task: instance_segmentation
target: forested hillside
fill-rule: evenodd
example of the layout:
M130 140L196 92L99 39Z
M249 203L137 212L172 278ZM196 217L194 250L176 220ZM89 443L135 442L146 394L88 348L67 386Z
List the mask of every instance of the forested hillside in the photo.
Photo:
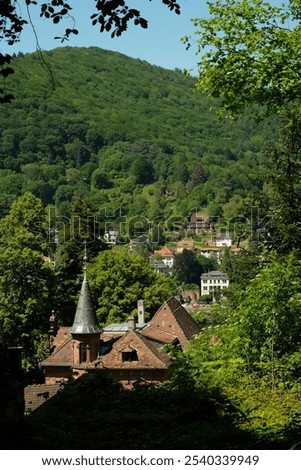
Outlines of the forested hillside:
M0 207L2 215L7 213L12 201L28 190L41 199L44 205L55 204L60 214L69 215L71 202L77 194L86 195L97 209L104 208L111 212L121 208L123 214L141 214L150 218L175 214L186 215L195 207L208 209L210 215L223 216L224 205L230 201L233 211L247 191L260 187L257 172L262 144L273 135L273 125L258 126L246 118L234 124L216 119L206 100L195 88L195 79L186 77L179 71L170 71L112 52L96 48L74 48L66 47L43 53L43 58L38 54L19 54L13 62L15 74L8 79L10 88L16 98L12 103L2 106L0 118Z

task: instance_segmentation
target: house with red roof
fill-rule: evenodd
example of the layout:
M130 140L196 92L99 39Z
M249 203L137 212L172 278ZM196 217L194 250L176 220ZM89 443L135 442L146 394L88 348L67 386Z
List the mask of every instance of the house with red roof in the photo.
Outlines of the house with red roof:
M174 260L174 255L172 251L167 246L163 246L162 248L158 250L154 250L154 256L157 257L161 258L162 262L167 266L172 269Z
M193 235L203 233L207 233L211 231L212 229L212 225L210 221L210 219L208 215L202 212L196 212L191 215L190 220L187 226L187 231L189 235Z
M82 285L72 328L60 327L57 331L52 327L49 331L49 342L48 355L40 364L45 376L45 386L37 385L28 386L25 392L26 410L30 411L37 407L39 402L47 400L47 386L49 386L49 396L53 396L54 390L59 391L60 385L70 378L77 378L84 374L97 370L101 370L109 374L126 388L131 388L138 383L145 383L158 385L170 377L170 366L174 359L166 352L164 345L179 345L183 350L192 338L200 332L200 327L177 299L171 298L164 302L149 322L145 322L143 300L138 300L138 316L137 321L131 317L124 323L114 323L103 328L99 325L93 305L89 285L85 274ZM53 316L51 320L53 327Z
M185 239L178 241L176 247L176 254L183 253L184 250L193 250L194 248L194 241L191 239Z

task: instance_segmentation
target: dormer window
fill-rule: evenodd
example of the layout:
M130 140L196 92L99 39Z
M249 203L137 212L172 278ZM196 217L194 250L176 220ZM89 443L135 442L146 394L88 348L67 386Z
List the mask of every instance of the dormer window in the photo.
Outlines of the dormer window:
M122 362L129 362L138 361L138 355L136 350L133 350L129 351L123 351L122 354Z

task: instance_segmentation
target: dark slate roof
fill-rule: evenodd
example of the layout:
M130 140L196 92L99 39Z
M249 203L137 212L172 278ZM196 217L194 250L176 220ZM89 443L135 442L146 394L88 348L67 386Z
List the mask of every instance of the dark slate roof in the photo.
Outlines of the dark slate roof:
M80 295L78 302L73 325L70 329L70 334L90 334L101 333L102 329L99 325L93 305L92 301L91 294L88 282L85 275L82 285Z
M129 329L129 325L127 321L122 323L112 323L108 325L103 328L103 335L108 334L122 334L126 333ZM137 323L135 323L135 330L141 331L146 325L146 323L141 324Z
M220 271L210 271L210 272L202 274L201 277L202 281L204 279L218 279L229 280L229 276L227 274Z

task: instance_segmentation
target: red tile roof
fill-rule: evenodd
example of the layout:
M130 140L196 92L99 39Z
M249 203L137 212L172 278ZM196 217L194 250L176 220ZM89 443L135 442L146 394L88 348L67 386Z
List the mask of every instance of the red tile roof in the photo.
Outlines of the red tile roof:
M192 317L185 309L178 300L173 297L164 302L149 323L153 328L158 328L174 335L178 338L182 347L185 347L187 342L200 332L200 327Z
M41 362L41 366L48 365L67 366L71 366L73 363L72 339L71 335L70 334L68 338L62 343L60 343L60 346L56 347L51 355Z
M190 218L190 219L192 222L201 221L206 221L206 223L209 219L209 216L206 214L202 212L196 212L198 213L193 213Z
M105 355L100 357L95 363L95 367L102 367L110 369L118 368L121 369L167 369L171 362L171 358L165 353L161 351L162 345L150 339L146 338L140 333L134 330L130 330L118 340L114 343L111 351ZM129 350L137 350L139 360L130 362L128 361L122 361L122 353Z
M120 378L119 373L123 374L123 380L131 381L131 377L137 375L138 371L144 371L142 374L154 372L152 380L157 377L158 381L164 380L163 374L167 371L172 361L171 357L161 349L166 344L173 344L179 342L182 348L200 331L200 327L178 300L173 297L163 303L152 319L141 331L135 330L130 330L122 332L118 330L119 337L113 336L111 331L102 333L101 354L96 360L86 363L74 364L73 349L73 338L70 332L70 328L61 327L58 331L53 343L54 347L53 353L40 363L45 370L46 382L52 383L65 380L75 371L95 369L107 369L114 373ZM130 353L137 351L133 358ZM39 396L43 395L42 391Z
M137 333L140 335L141 339L146 346L159 360L162 363L167 367L171 364L172 361L169 355L161 350L162 346L148 338L144 337L141 334Z
M154 250L154 255L157 255L163 257L173 257L173 253L166 245L159 250Z
M176 335L170 333L160 329L161 328L150 326L152 325L148 325L143 329L142 334L144 337L158 341L164 344L170 344L174 343L177 339Z
M49 385L43 384L36 384L25 387L24 391L25 407L25 413L32 412L50 398L51 398L61 389L61 384L53 384Z

